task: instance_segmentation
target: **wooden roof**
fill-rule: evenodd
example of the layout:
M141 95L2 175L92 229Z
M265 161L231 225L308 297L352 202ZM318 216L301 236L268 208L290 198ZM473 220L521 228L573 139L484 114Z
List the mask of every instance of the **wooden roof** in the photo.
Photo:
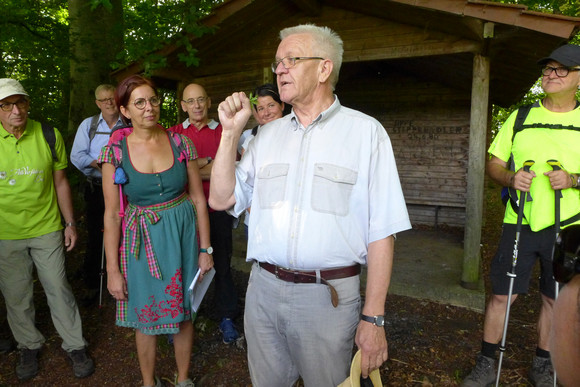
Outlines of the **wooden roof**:
M268 67L273 58L278 42L278 30L299 23L313 23L332 27L344 41L344 64L340 77L348 77L353 66L370 71L385 72L394 68L407 74L466 91L471 89L473 54L479 53L491 59L490 102L503 106L508 106L518 101L539 77L536 61L573 37L580 28L580 19L528 11L525 6L473 0L230 0L215 9L213 13L203 20L204 25L215 27L215 33L192 38L192 44L198 51L201 66L190 69L177 59L182 47L170 44L157 53L167 57L168 68L155 71L155 78L174 83L213 74L249 71ZM142 63L135 63L114 73L118 79L142 71ZM228 52L238 53L236 57L227 57Z

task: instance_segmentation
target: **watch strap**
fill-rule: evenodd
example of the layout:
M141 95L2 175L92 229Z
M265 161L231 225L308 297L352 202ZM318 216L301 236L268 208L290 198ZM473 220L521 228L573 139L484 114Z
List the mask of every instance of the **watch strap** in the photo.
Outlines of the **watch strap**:
M384 326L384 316L381 315L377 316L370 316L362 314L360 315L362 320L371 323L377 326L382 327Z

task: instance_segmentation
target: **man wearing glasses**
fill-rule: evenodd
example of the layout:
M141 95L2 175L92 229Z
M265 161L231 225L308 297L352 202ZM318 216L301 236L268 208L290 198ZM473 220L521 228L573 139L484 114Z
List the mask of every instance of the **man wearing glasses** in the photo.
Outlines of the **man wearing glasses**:
M215 272L215 312L219 320L219 328L222 334L223 342L227 344L234 343L240 336L233 322L238 314L238 299L231 271L231 262L233 247L232 233L233 217L224 211L215 211L209 208L211 246L208 250L209 254L213 254ZM199 157L197 160L206 199L209 198L210 177L214 159L221 139L222 127L217 121L209 118L208 112L211 105L211 100L202 86L198 84L189 84L184 88L181 107L189 116L184 122L173 127L168 130L187 135L195 145Z
M388 351L385 330L385 303L392 270L395 233L411 228L389 137L383 126L374 118L341 105L334 91L342 61L343 42L330 28L311 25L301 25L282 30L272 70L276 73L281 100L294 106L291 113L262 127L236 166L236 156L238 139L252 113L249 98L243 93L235 93L220 104L218 111L224 130L212 173L210 205L239 214L251 205L247 260L254 262L246 296L244 326L248 349L248 360L253 386L291 386L301 377L305 386L338 386L348 376L354 341L361 350L361 373L365 378L388 359ZM361 265L368 265L365 301L361 312L360 275Z
M71 152L71 162L86 176L86 183L84 187L85 211L85 223L87 230L87 238L86 251L82 270L82 274L86 288L81 300L86 306L94 303L98 297L101 271L100 266L103 256L103 229L104 201L102 187L102 178L101 171L96 161L100 153L102 147L106 145L113 130L123 125L114 97L115 87L108 84L101 84L95 90L95 102L100 110L99 114L85 119L79 126L74 141Z
M553 386L552 370L548 341L552 319L556 285L552 268L552 255L556 234L554 226L557 214L562 228L580 222L580 104L576 99L576 93L580 85L580 46L564 45L553 51L550 56L539 60L542 76L541 81L546 97L534 103L519 130L514 130L518 115L515 111L506 121L496 136L488 151L490 158L487 164L488 175L501 186L508 187L520 193L526 191L533 200L525 203L518 247L512 298L509 302L513 302L519 294L527 294L534 265L538 259L541 265L539 284L542 302L538 322L538 342L528 375L531 383L536 386ZM517 214L520 203L508 204L506 208L501 239L490 269L492 293L487 304L484 322L482 346L471 374L462 382L464 387L483 386L496 381L496 353L503 335L509 291L511 267L517 228ZM528 159L534 162L528 173L521 167ZM560 210L556 211L555 198L558 193Z
M33 301L33 265L44 289L55 328L63 340L62 346L73 363L74 376L81 378L91 375L94 371L93 361L87 355L79 311L65 273L65 258L63 244L63 222L64 226L64 244L69 252L75 247L77 236L70 187L66 176L67 158L64 142L59 132L54 128L56 140L55 148L58 160L54 161L40 123L28 118L29 96L19 82L13 79L3 78L0 82L0 171L0 287L6 302L7 318L20 352L20 361L16 367L16 375L21 381L35 377L38 371L37 356L45 339L35 326L35 311Z

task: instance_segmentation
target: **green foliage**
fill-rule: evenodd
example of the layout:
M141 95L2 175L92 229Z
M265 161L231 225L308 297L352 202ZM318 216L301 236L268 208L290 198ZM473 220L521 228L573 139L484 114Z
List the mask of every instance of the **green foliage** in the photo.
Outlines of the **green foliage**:
M31 96L31 118L47 121L56 126L62 131L66 129L68 109L68 92L69 56L67 10L67 0L49 0L41 2L34 0L3 0L2 9L3 16L0 20L0 28L2 35L0 42L0 77L7 77L19 80Z
M258 95L253 95L253 93L250 93L249 95L249 99L252 106L257 106L258 102Z
M211 32L210 28L200 25L198 21L202 17L207 15L215 5L224 1L222 0L207 0L195 1L173 0L156 1L146 0L125 0L125 23L126 27L125 38L125 50L118 55L117 62L112 64L112 68L118 68L138 60L144 60L145 76L150 75L153 70L167 65L165 56L155 53L172 42L176 46L184 46L187 51L179 56L179 60L190 66L197 66L199 62L195 49L190 42L191 36L199 36Z
M518 4L527 6L529 10L547 13L557 14L576 17L580 16L580 3L576 0L490 0L496 2L510 4Z

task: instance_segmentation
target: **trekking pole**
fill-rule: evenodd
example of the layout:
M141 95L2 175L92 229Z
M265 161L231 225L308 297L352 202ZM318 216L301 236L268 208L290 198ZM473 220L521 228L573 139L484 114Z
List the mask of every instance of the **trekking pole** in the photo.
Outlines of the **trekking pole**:
M554 190L555 200L555 221L554 225L555 231L555 240L557 240L559 236L560 232L560 200L562 196L561 190ZM561 170L561 162L552 159L547 161L554 171ZM555 281L555 301L558 297L559 291L559 285L557 281ZM554 377L553 379L554 383L554 387L558 386L557 385L557 378L556 371L554 368ZM554 251L552 251L552 265L554 261Z
M99 308L102 308L102 298L103 288L104 268L105 247L104 237L103 239L102 246L101 265L100 274L99 272L100 278L99 301Z
M511 272L507 272L507 275L510 279L505 318L501 343L499 348L500 350L500 354L496 379L496 387L500 386L499 385L500 376L503 357L506 347L505 348L511 301L511 297L512 297L514 281L517 276L515 272L518 257L519 245L519 241L522 225L524 205L527 197L527 192L520 191L520 196L518 213L516 227L516 231L513 252ZM529 172L531 167L535 162L532 160L527 160L523 166L524 172Z

